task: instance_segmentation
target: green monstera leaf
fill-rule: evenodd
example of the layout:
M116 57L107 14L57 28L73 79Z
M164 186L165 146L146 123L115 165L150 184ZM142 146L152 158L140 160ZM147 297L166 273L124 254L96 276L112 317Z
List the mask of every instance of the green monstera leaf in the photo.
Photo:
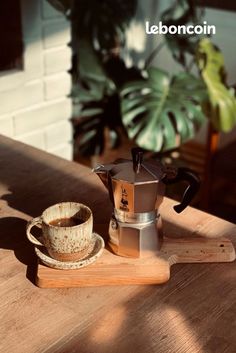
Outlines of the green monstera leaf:
M205 116L202 111L201 104L206 98L206 91L202 81L187 73L181 73L170 79L168 73L156 68L151 68L147 70L148 77L143 80L136 81L126 84L121 92L122 104L122 120L130 138L134 139L139 146L145 149L154 151L167 150L175 147L179 144L194 136L195 130L198 127L205 121Z
M227 87L224 82L225 78L224 61L223 56L217 47L214 46L209 39L202 39L199 43L198 47L197 56L197 63L202 77L207 87L210 103L210 112L209 117L214 127L218 130L226 132L230 131L236 123L236 101L233 90L228 88Z

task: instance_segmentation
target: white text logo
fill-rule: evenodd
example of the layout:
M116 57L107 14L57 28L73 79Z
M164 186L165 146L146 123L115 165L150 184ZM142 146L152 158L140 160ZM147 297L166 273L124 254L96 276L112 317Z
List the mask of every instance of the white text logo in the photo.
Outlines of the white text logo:
M146 21L146 33L149 34L188 34L192 35L195 34L199 35L202 34L207 35L211 35L216 33L216 29L214 25L208 25L206 21L203 22L203 24L193 25L177 25L179 26L174 25L166 26L168 25L163 25L162 22L159 22L159 25L150 25L149 21Z

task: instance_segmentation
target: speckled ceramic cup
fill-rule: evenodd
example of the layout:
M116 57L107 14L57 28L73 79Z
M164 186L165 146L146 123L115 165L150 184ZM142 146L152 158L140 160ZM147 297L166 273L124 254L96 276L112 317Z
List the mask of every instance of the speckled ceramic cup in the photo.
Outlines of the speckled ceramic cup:
M92 211L86 206L82 204L73 202L62 202L54 205L46 209L41 216L34 218L28 222L26 232L28 238L30 242L37 246L45 246L50 256L55 259L61 261L75 261L79 260L85 256L92 238L93 222L93 218ZM54 223L55 220L62 219L71 219L76 220L77 218L81 224L70 226L57 226L49 223ZM35 226L42 227L42 237L36 238L31 232L31 228Z

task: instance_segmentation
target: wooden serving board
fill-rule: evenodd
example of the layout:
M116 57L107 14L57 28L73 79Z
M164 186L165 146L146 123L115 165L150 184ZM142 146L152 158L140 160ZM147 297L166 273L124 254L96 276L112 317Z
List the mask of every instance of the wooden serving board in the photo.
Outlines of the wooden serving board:
M147 258L137 258L139 259L121 257L113 254L109 249L105 249L101 257L95 263L83 268L75 270L60 270L49 268L38 262L36 281L36 285L42 288L65 287L81 287L92 286L115 285L142 284L160 284L169 280L171 266L178 263L199 263L222 262L231 262L235 260L235 251L232 242L226 238L205 238L201 237L181 238L168 238L164 237L161 249L155 256Z

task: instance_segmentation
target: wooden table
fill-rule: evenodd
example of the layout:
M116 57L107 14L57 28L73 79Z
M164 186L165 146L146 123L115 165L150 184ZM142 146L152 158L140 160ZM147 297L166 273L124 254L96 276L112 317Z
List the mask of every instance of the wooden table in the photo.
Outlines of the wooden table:
M33 248L26 239L25 232L26 221L32 217L40 215L43 209L54 203L64 200L72 200L87 203L92 209L97 223L107 223L110 215L110 205L106 191L97 177L89 169L77 164L66 161L9 139L0 137L0 274L0 352L23 353L45 352L50 353L96 353L168 353L230 353L236 353L236 262L223 264L191 264L177 265L173 267L170 281L163 285L155 286L130 286L58 289L40 289L33 284L36 259ZM169 232L189 232L189 227L200 235L206 233L210 238L216 235L229 236L235 242L236 226L205 213L189 208L182 214L177 216L171 210L173 201L166 199L162 208L165 230Z

